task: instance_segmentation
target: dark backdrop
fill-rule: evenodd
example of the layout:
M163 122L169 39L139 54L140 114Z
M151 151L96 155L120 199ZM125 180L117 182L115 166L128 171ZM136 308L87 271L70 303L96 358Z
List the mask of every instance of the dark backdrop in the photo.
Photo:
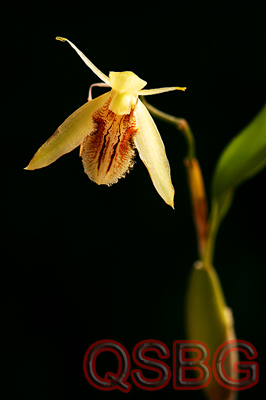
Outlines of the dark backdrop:
M23 170L35 152L70 114L86 101L89 86L98 80L68 45L53 40L57 35L69 38L104 72L131 70L148 82L147 88L170 86L187 86L187 92L175 92L149 97L150 102L162 110L187 119L196 137L198 159L202 167L208 193L215 163L224 146L259 112L266 99L265 14L261 2L234 3L175 2L151 3L147 2L109 3L72 1L67 3L11 3L2 10L2 65L3 69L2 102L2 167L3 197L1 242L3 246L2 254L4 323L3 330L6 335L2 343L7 355L8 386L7 399L24 397L30 399L105 399L129 397L197 399L203 398L200 392L174 391L171 383L163 390L152 393L143 391L133 386L130 393L102 392L90 386L83 375L82 362L87 348L97 340L112 339L121 342L130 353L137 342L150 338L163 341L172 350L173 340L185 338L183 305L188 275L197 253L183 160L186 150L182 136L169 125L156 121L166 147L176 193L174 212L156 193L145 167L137 156L133 171L111 188L95 185L85 176L77 149L45 169L32 172ZM221 279L228 305L233 309L238 337L252 343L258 351L261 380L257 386L240 394L240 399L259 398L264 393L263 378L265 358L264 294L265 270L265 170L255 178L238 189L232 208L219 232L215 256L215 266ZM103 93L102 89L95 89L94 96Z

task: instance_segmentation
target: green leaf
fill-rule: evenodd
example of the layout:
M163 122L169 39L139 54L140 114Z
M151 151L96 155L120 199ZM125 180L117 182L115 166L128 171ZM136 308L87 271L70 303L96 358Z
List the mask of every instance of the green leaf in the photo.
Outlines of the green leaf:
M216 166L212 186L212 190L213 202L218 204L218 213L221 219L225 215L230 207L234 191L241 183L257 174L262 169L266 166L266 104L258 115L230 142L221 155ZM227 202L227 206L223 203ZM231 202L228 202L229 197Z

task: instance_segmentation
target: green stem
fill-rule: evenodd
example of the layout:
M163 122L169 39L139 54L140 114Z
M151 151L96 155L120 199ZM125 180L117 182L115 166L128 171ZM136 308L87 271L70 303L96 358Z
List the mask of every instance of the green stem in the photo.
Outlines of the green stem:
M213 263L214 252L216 237L219 225L219 221L217 212L217 208L213 203L208 227L208 235L203 259L204 265L207 267L211 267Z
M227 213L232 203L234 193L233 189L227 191L223 196L218 199L213 199L212 204L211 210L211 214L209 220L208 236L207 239L205 252L204 257L204 262L209 265L213 263L214 252L217 233L220 225L224 217Z
M208 210L203 178L199 163L195 156L195 142L194 137L187 121L162 112L151 105L142 97L142 101L153 116L173 125L179 130L180 130L185 138L187 145L187 155L184 160L184 164L186 169L191 200L192 212L195 226L198 248L198 252L200 260L204 260L208 229L208 225L207 221L208 217Z
M164 121L173 125L179 130L180 130L183 135L184 136L187 143L187 159L192 160L195 158L195 142L193 134L189 126L189 125L185 119L175 117L169 114L163 112L154 107L148 103L144 97L141 97L141 100L147 108L151 113L154 116Z

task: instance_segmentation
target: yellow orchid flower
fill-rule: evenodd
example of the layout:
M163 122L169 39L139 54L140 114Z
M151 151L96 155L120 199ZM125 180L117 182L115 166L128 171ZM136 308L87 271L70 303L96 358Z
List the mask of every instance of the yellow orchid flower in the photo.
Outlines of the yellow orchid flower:
M90 69L104 82L98 85L112 87L110 91L90 101L91 89L90 90L89 101L68 117L50 138L41 146L25 169L32 170L44 167L54 162L61 156L71 151L79 146L85 172L91 180L99 184L112 185L127 173L132 166L136 147L142 160L147 168L156 190L166 203L173 207L174 189L171 182L170 169L161 137L153 120L143 103L138 99L138 95L150 95L175 90L185 90L185 88L173 87L145 90L142 89L147 83L132 72L110 72L108 77L104 74L72 43L68 39L57 37L57 40L68 42L75 50Z

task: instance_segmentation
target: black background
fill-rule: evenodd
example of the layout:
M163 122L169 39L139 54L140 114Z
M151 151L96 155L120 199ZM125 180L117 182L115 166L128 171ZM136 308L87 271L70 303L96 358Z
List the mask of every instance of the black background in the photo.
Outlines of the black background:
M2 174L2 221L3 331L6 335L2 343L7 356L4 367L8 373L6 399L22 398L35 399L104 399L129 397L197 399L204 397L200 392L174 391L172 384L158 392L145 392L133 386L129 394L98 391L86 381L82 368L83 357L88 347L97 340L112 339L122 343L131 355L134 345L145 339L162 340L172 350L173 340L184 339L184 298L189 270L197 258L195 238L183 161L186 150L182 135L161 121L156 122L164 142L171 167L173 183L176 191L174 212L157 194L146 170L137 154L135 167L126 178L110 188L93 184L84 173L77 149L45 169L32 172L23 170L35 152L67 117L86 101L89 86L99 80L85 65L68 45L54 40L57 35L66 37L79 47L103 72L131 70L148 82L147 88L170 86L187 86L187 92L175 92L149 97L151 103L162 110L188 120L196 139L198 158L201 164L208 194L216 160L224 147L259 111L266 100L265 13L261 2L227 2L213 3L176 1L157 4L148 2L108 3L75 1L55 3L13 3L3 8L1 27L2 31ZM240 399L259 398L264 394L265 353L265 188L266 172L264 171L238 189L233 205L219 232L214 263L220 277L228 304L233 310L238 338L249 341L257 348L260 368L260 382L253 388L240 393ZM104 89L95 89L94 96L101 94Z

